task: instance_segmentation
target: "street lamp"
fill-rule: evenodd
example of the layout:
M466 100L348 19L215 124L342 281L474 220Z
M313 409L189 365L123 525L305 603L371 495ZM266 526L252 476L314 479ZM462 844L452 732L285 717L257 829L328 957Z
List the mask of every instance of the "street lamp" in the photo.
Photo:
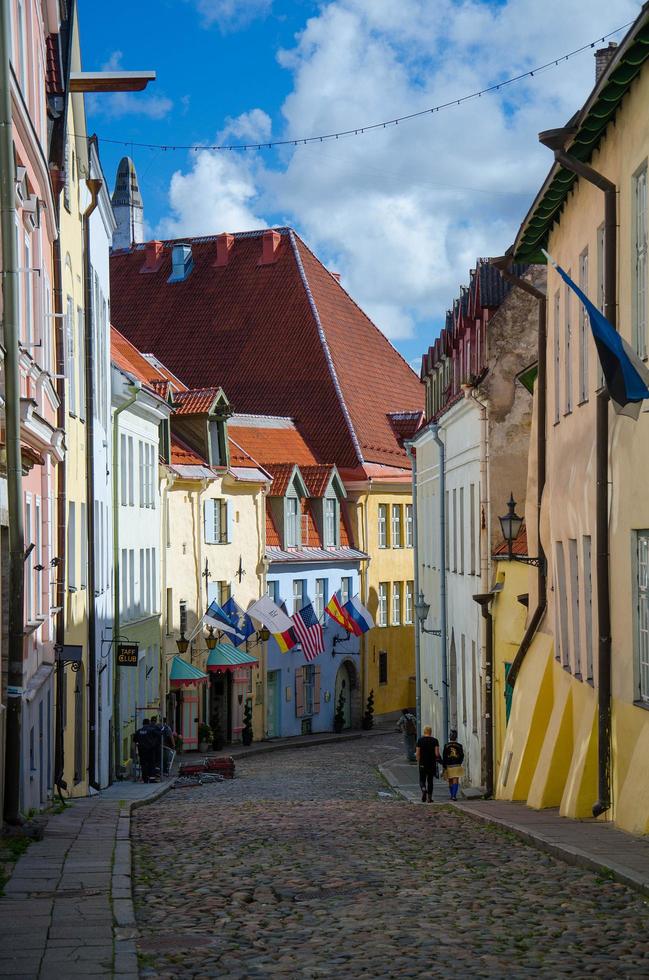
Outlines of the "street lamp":
M185 654L189 646L189 640L185 637L184 632L182 632L180 638L176 640L178 652L181 656Z
M520 562L537 567L545 567L545 558L533 557L523 555L518 555L513 553L513 546L514 542L517 538L523 524L524 519L516 513L516 503L513 497L513 493L510 493L510 498L508 502L508 511L506 515L499 517L503 538L507 544L508 552L508 560Z
M426 628L424 624L428 616L430 608L430 604L426 602L422 591L420 591L414 606L415 612L421 632L437 636L441 636L441 630L431 629Z
M211 651L216 647L218 641L217 637L214 633L214 626L209 626L208 630L208 634L205 638L206 648Z

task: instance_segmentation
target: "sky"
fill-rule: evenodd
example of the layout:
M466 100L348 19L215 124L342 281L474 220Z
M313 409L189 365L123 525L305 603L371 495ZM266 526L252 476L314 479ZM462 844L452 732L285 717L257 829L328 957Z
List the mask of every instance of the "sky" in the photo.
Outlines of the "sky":
M213 144L295 139L367 125L454 99L550 61L635 19L641 7L632 0L433 0L132 0L119 17L107 0L78 0L83 68L156 69L157 79L145 92L87 97L88 131L98 134L103 168L112 190L118 161L126 153L134 158L143 197L147 237L169 238L292 225L330 270L340 273L342 284L415 368L442 325L445 313L480 256L501 254L510 245L550 165L550 152L538 144L537 132L564 124L585 101L595 80L592 49L492 95L390 127L336 141L261 151L215 151L203 147ZM198 145L198 150L159 150L110 142Z

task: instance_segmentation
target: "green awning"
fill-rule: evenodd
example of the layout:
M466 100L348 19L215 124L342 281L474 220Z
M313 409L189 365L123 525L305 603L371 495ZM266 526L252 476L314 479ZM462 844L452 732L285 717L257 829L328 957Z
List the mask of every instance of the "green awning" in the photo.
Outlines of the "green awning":
M236 648L230 643L220 643L214 649L210 651L206 666L207 671L220 671L231 670L242 667L251 667L258 664L258 659L246 652L245 649L241 650Z
M538 372L538 365L535 363L522 371L516 375L516 380L525 387L530 394L533 394L534 385Z
M178 655L175 655L172 661L169 674L170 687L186 687L207 682L207 675L190 663Z

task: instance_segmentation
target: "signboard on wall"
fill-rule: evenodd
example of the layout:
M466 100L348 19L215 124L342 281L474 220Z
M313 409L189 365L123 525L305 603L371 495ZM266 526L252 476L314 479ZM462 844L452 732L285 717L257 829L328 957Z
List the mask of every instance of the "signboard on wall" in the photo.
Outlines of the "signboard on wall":
M119 643L117 649L117 657L116 662L118 666L125 667L138 667L139 643Z

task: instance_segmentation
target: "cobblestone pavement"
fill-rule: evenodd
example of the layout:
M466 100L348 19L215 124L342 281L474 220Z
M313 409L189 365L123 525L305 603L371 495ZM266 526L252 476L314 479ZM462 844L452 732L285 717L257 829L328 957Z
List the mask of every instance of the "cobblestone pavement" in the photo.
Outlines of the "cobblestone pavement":
M240 760L235 781L172 792L153 805L138 811L133 820L140 968L142 977L180 978L331 977L355 978L466 977L645 977L649 975L649 907L646 900L624 886L557 861L508 834L467 817L453 807L405 804L389 792L374 766L401 751L399 738L389 735L335 745L286 751Z

